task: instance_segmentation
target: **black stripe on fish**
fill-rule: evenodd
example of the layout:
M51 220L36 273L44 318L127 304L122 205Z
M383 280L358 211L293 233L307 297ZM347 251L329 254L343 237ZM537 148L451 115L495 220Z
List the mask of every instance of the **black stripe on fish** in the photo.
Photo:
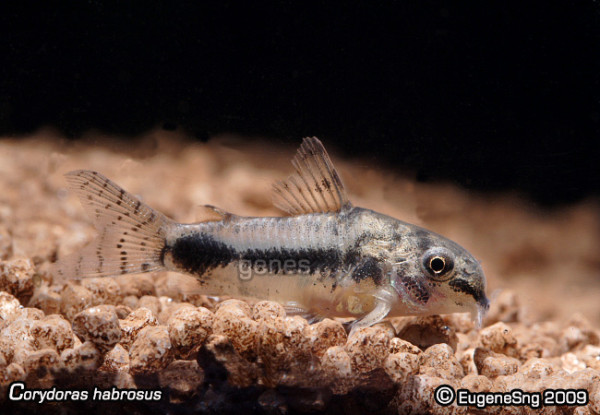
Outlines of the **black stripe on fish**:
M341 265L341 256L338 250L333 248L327 249L290 249L271 248L267 249L251 249L241 253L239 259L243 261L248 261L252 268L268 269L270 273L308 273L313 274L317 272L330 271L336 271Z
M237 257L234 250L226 244L216 240L211 236L207 234L193 234L177 238L174 242L172 246L167 246L162 258L168 252L171 254L173 263L179 268L191 273L201 276L208 271L217 267L225 266Z
M280 249L275 247L267 249L251 249L239 251L223 242L217 240L209 234L194 234L177 238L171 246L166 246L161 253L161 257L163 264L165 255L170 254L173 262L178 268L197 275L202 276L207 272L218 267L223 267L234 261L245 261L245 264L262 271L266 269L272 273L308 273L313 274L319 271L330 276L341 267L343 255L337 250L333 248L327 249Z

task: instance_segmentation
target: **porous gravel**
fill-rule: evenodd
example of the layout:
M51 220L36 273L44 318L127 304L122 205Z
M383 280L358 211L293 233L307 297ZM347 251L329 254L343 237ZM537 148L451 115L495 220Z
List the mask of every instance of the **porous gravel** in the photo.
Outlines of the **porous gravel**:
M279 177L279 172L235 164L245 158L217 147L167 143L158 135L156 157L141 159L105 148L82 145L75 149L62 147L58 141L46 140L0 143L0 188L5 189L0 198L0 403L5 403L7 386L13 381L25 381L28 387L88 388L97 385L144 389L160 388L166 395L152 410L165 412L188 409L201 413L243 410L267 413L313 412L422 414L470 413L470 409L453 404L444 408L434 401L434 389L442 384L478 392L521 390L533 392L551 388L585 389L589 392L590 404L580 407L546 407L544 413L598 414L600 410L600 306L593 307L583 293L579 309L567 290L564 301L555 297L555 314L547 303L536 305L520 282L510 279L527 272L506 261L522 262L514 248L478 249L483 256L488 255L491 286L503 289L492 296L492 306L480 330L464 315L395 318L349 335L343 320L326 319L312 325L299 316L288 316L281 305L268 301L212 298L179 290L186 278L168 273L88 279L59 284L46 272L51 261L86 244L96 233L74 198L66 196L61 172L76 168L96 168L139 194L147 195L147 202L179 220L193 221L193 206L201 201L216 204L234 194L233 208L244 214L273 214L267 202L268 188L247 180L251 176ZM359 179L350 188L360 201L382 201ZM566 215L560 226L577 228L582 232L592 224L582 207L584 219ZM516 407L488 408L485 413L539 413L532 408ZM520 215L509 213L505 219L512 222L501 232L517 232ZM469 196L442 189L452 202L464 206ZM553 286L565 282L555 275L547 287L540 283L547 296L560 291ZM455 218L452 213L429 214L433 225ZM530 225L553 235L552 221ZM477 243L477 232L456 234ZM550 259L554 245L536 253ZM522 234L514 233L516 246L525 247ZM598 263L590 260L585 264L597 271ZM598 242L590 235L581 237L591 244ZM585 252L571 262L588 260ZM529 244L539 243L532 235ZM479 199L480 209L488 205ZM342 164L342 171L353 168Z

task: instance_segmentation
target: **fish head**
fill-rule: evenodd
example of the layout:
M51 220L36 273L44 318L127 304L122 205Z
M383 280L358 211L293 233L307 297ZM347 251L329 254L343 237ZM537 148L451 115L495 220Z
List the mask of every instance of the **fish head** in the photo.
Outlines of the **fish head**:
M406 238L399 255L404 260L395 262L391 268L390 279L392 284L399 296L399 306L405 308L404 312L423 315L452 313L457 312L469 312L480 327L483 318L489 307L489 301L485 294L486 286L486 278L479 262L467 250L456 243L442 236L415 226L416 231L412 232L410 237Z

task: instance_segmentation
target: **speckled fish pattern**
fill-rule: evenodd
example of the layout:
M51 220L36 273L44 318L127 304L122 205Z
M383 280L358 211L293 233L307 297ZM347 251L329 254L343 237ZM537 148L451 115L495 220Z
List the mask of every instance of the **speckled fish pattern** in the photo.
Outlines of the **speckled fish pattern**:
M170 270L192 275L198 280L199 292L215 296L227 295L279 301L292 313L299 313L317 319L325 317L355 317L354 328L375 324L389 315L423 315L469 311L480 322L489 304L485 292L485 277L478 261L466 250L454 242L426 229L351 204L341 179L321 142L314 137L305 139L292 162L296 172L286 180L273 184L275 205L290 215L282 217L242 217L206 204L205 215L197 224L179 224L148 206L98 172L79 170L66 174L69 184L93 219L100 235L80 252L59 261L52 270L57 280Z

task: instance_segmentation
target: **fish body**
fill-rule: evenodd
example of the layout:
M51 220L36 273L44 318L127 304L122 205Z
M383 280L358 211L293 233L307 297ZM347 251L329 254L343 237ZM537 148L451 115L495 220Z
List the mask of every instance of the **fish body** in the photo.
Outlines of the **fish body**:
M208 295L246 297L278 301L291 312L313 317L352 317L356 319L353 328L372 325L389 315L421 315L471 311L480 321L489 304L485 294L485 277L479 263L463 248L454 242L425 229L350 203L340 178L320 141L315 138L306 138L293 161L297 174L274 185L277 205L292 216L282 217L248 217L238 216L207 205L203 220L193 224L178 224L146 205L99 173L82 170L69 173L67 177L72 189L79 194L83 204L94 217L100 236L82 251L58 263L54 270L58 278L76 278L92 276L106 276L166 269L192 275L200 282L200 291Z

